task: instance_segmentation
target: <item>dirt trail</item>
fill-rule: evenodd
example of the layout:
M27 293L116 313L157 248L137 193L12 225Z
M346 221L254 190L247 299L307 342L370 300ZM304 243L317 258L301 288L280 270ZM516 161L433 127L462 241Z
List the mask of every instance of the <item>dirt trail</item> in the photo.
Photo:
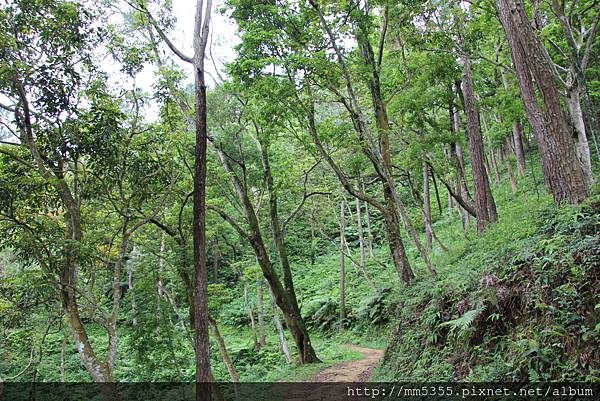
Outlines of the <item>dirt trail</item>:
M306 381L311 382L359 382L366 381L371 374L373 369L378 365L380 360L383 356L384 350L368 348L348 344L348 347L357 351L363 354L363 358L357 360L340 363L324 369Z
M303 382L315 383L309 386L299 384L295 385L287 383L282 392L284 394L281 400L288 401L338 401L346 398L343 396L347 393L346 383L355 382L363 382L367 380L371 374L373 369L378 365L383 355L383 350L362 347L348 344L347 346L363 354L363 358L357 360L340 363L324 369Z

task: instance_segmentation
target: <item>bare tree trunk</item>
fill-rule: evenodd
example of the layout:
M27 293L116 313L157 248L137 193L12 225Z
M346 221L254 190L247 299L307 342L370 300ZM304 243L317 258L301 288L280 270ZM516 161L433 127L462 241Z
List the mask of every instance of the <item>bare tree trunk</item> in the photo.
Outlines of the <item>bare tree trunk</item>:
M212 274L213 282L216 283L218 282L218 278L219 258L220 254L218 240L216 235L215 237L212 244Z
M523 147L523 133L521 124L518 119L513 122L512 128L514 149L517 162L517 171L520 176L525 176L525 157Z
M60 382L63 383L65 382L65 351L68 340L68 336L67 335L63 335L62 344L61 342L60 360L60 364L59 368L60 372Z
M373 236L371 226L371 217L368 202L365 202L365 215L367 227L367 242L369 254L371 258L374 258L373 249ZM364 183L362 187L364 193Z
M470 59L465 53L461 57L463 65L463 71L462 88L464 96L465 108L468 120L469 145L473 175L475 194L475 205L477 217L477 229L478 233L482 233L488 224L492 221L488 211L488 203L494 199L488 200L488 194L490 194L488 177L485 166L483 141L480 129L478 115L475 103ZM461 44L465 43L461 33L460 38Z
M523 100L529 121L540 145L540 156L546 185L550 190L557 205L566 200L574 204L583 201L588 195L584 174L577 160L563 111L561 107L559 94L554 84L554 78L543 54L543 50L530 25L521 0L496 0L499 18L505 31L520 87ZM541 111L535 96L532 75L541 94L545 109Z
M263 292L262 290L263 282L262 278L258 278L256 282L257 309L258 322L259 332L259 344L261 347L266 345L265 327L264 316Z
M359 248L360 254L359 267L364 278L371 289L375 292L375 287L372 281L367 272L365 264L366 260L365 255L365 248L363 227L361 205L359 198L355 198L355 203L357 218L357 227L359 239Z
M209 336L208 319L208 279L206 259L206 240L205 219L206 209L207 123L206 86L204 72L204 61L209 32L212 1L197 0L196 6L194 36L193 42L194 52L193 63L195 74L195 96L196 100L195 121L196 136L195 141L195 158L193 204L193 227L194 271L194 303L195 365L196 369L195 378L196 383L207 383L211 382ZM205 392L197 388L196 395L196 401L211 401L211 392L205 388Z
M577 140L575 148L576 153L584 174L585 181L588 186L592 185L594 181L592 170L590 151L583 114L580 101L580 91L578 86L573 87L568 89L568 93L565 100L570 114L572 123L577 133Z
M135 327L137 326L137 308L135 295L135 291L133 283L133 267L130 262L128 265L128 290L130 295L131 305L132 326Z
M339 251L340 253L339 276L339 292L340 314L340 323L343 327L345 316L346 318L345 301L345 249L344 251L345 243L345 202L346 201L342 200L340 208L339 226L340 232L340 247Z
M285 334L283 326L281 322L279 312L277 308L273 294L269 287L269 295L271 302L273 306L273 317L275 325L277 330L280 349L285 358L287 363L290 364L292 360L287 340Z
M450 157L454 164L456 171L456 176L457 188L460 196L465 202L470 198L464 174L464 160L461 145L455 141L450 144L449 149ZM449 104L450 123L451 131L455 136L460 132L460 128L458 112L454 102L455 93L458 89L453 84L452 91L452 99ZM467 230L470 220L470 214L459 204L457 204L462 219L463 229ZM449 190L448 192L451 197L452 195Z
M255 320L253 310L249 302L248 295L248 286L246 282L244 285L244 302L246 306L246 308L251 324L251 332L252 332L254 348L258 349L260 346L258 339Z
M507 157L506 160L507 169L511 185L511 190L514 195L517 191L517 184L513 171L511 160Z
M216 322L210 315L208 320L211 330L216 341L218 346L219 352L227 369L231 379L232 383L239 383L239 375L229 356L224 340L219 330ZM236 390L236 394L239 394L239 386L233 386Z
M431 206L430 199L429 176L429 171L428 166L425 161L422 163L423 185L423 190L424 194L423 203L423 211L425 223L425 231L426 245L429 252L431 252L433 248L433 232L432 225Z

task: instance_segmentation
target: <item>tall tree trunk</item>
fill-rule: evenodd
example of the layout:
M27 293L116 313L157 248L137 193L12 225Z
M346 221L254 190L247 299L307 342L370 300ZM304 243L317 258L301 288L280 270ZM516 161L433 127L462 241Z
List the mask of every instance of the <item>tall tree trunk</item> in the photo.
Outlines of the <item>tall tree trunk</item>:
M475 103L470 59L465 53L461 57L463 65L463 70L462 87L468 124L469 146L473 175L475 198L475 205L477 217L477 232L482 233L491 220L488 210L488 203L494 199L488 200L488 194L490 194L488 177L485 166L483 141L480 129L478 115ZM461 35L461 43L464 43Z
M464 159L461 145L455 140L450 144L449 148L450 158L453 162L456 172L456 178L458 194L465 201L471 200L468 192L468 188L464 172ZM454 84L451 90L452 94L449 104L450 125L452 134L457 135L461 131L458 112L454 102L455 92L459 90ZM462 219L463 229L467 229L470 222L470 215L459 203L458 208ZM448 193L452 195L449 190Z
M343 328L344 321L346 316L345 299L345 230L345 200L342 200L340 207L339 228L340 232L339 259L339 284L340 324Z
M542 44L537 40L527 17L521 0L496 0L499 18L505 31L518 79L527 116L540 145L540 155L545 182L553 196L555 203L559 204L564 201L579 203L587 197L588 192L583 173L577 160L560 100L559 94L554 84L554 79L543 53ZM532 75L541 94L544 110L540 109L535 96Z
M208 313L208 279L206 259L206 234L205 225L206 203L206 176L207 124L206 85L205 80L204 61L209 31L212 1L197 0L196 6L194 36L193 41L194 53L193 62L195 82L195 98L196 102L195 117L195 157L193 203L193 228L194 272L194 308L195 360L195 382L200 383L207 383L211 382ZM210 401L212 397L209 388L205 385L196 389L196 401Z

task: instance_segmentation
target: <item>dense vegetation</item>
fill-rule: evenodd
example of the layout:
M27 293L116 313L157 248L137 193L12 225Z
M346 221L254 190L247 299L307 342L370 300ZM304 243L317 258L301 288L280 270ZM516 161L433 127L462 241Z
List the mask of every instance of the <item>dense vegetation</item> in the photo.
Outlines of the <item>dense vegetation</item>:
M0 381L256 381L303 380L328 364L361 357L345 343L385 348L385 355L371 380L448 381L598 381L599 373L600 192L595 181L599 168L600 49L596 37L600 16L594 0L566 1L279 1L229 0L215 7L198 0L193 55L188 56L170 39L178 27L170 2L135 0L114 4L93 1L10 0L0 10ZM219 12L236 21L239 39L235 58L205 85L205 64L214 63L209 37L210 13ZM151 71L152 83L140 89L138 78Z

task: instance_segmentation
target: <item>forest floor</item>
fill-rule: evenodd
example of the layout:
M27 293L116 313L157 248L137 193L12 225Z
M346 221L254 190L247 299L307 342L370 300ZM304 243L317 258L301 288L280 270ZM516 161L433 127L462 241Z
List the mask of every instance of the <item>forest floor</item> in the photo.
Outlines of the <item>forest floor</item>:
M309 382L363 382L367 380L371 374L374 368L378 366L380 361L383 356L384 351L380 349L362 347L348 344L348 347L363 354L361 359L339 363L324 369L307 380Z

